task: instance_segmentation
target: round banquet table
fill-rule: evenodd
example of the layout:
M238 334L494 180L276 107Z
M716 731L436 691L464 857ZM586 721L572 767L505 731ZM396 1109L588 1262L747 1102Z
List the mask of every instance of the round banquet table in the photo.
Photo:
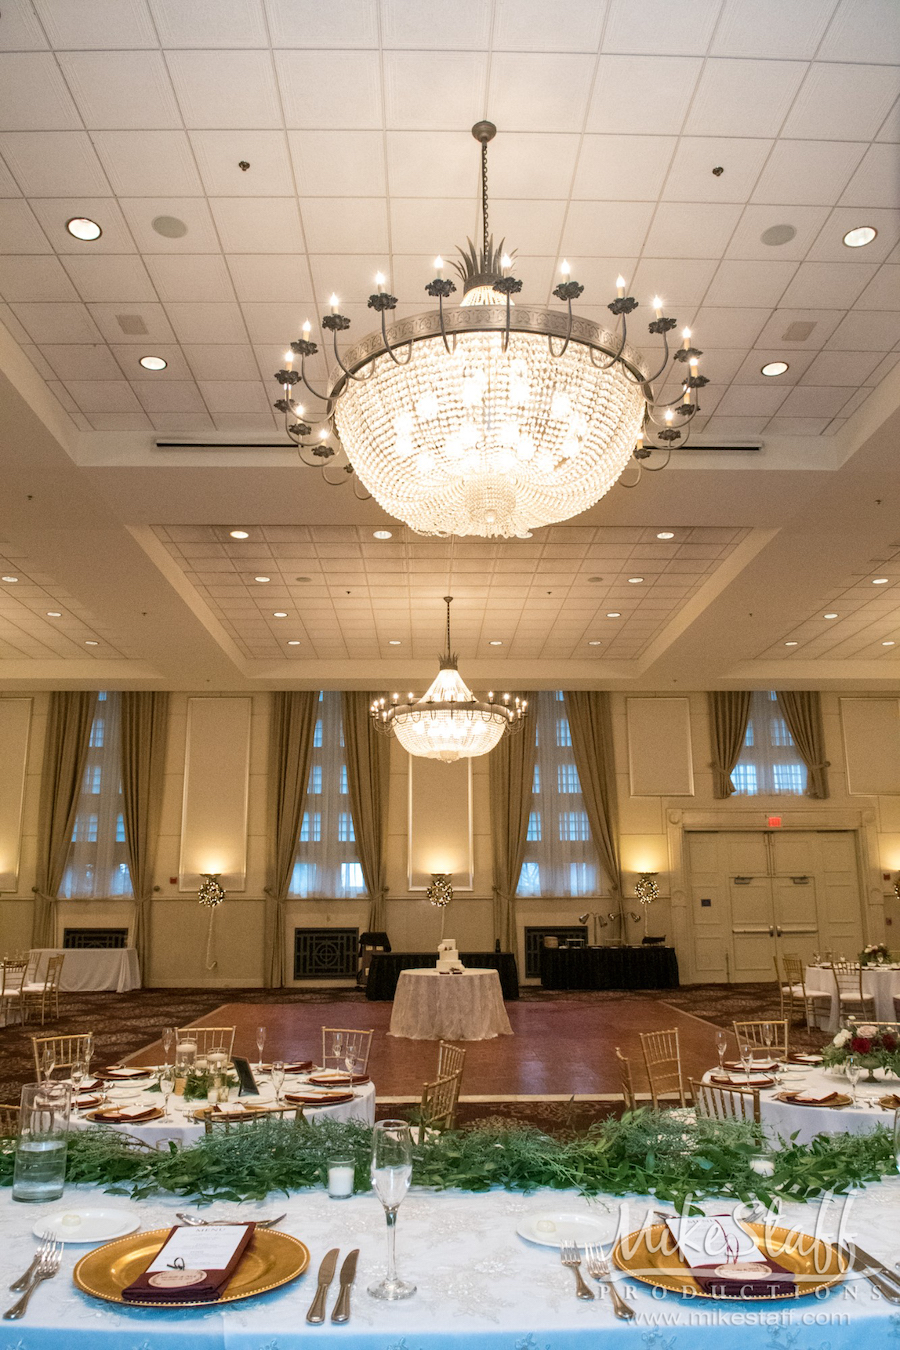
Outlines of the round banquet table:
M838 1108L798 1105L779 1101L776 1094L782 1091L801 1091L823 1096L832 1092L853 1095L848 1081L843 1075L816 1067L804 1068L793 1066L784 1074L782 1083L773 1088L760 1090L760 1108L761 1122L773 1144L780 1138L786 1141L795 1134L798 1143L808 1143L818 1134L864 1134L872 1131L879 1125L891 1126L895 1111L878 1106L879 1097L900 1091L900 1081L890 1076L872 1083L858 1082L856 1095L858 1105ZM711 1075L707 1072L702 1081L708 1082Z
M493 969L468 969L460 974L440 974L434 969L401 971L394 1000L389 1035L413 1039L438 1040L445 1038L460 1040L482 1040L513 1034L504 1006L498 972Z
M863 969L862 986L864 995L874 999L876 1021L897 1021L894 1005L894 996L900 997L900 966L890 965L871 965ZM839 1026L838 1006L833 973L829 967L808 965L805 969L805 982L807 993L828 994L831 998L830 1011L827 1022L823 1024L823 1029L835 1034Z
M155 1147L171 1141L181 1144L193 1143L205 1133L204 1122L193 1118L194 1112L206 1104L198 1099L185 1102L183 1097L172 1094L169 1099L169 1119L158 1118L142 1123L103 1124L89 1120L86 1115L73 1111L70 1123L70 1129L102 1129L121 1130ZM352 1121L373 1125L375 1116L375 1086L370 1080L353 1088L353 1100L332 1105L303 1106L305 1118L314 1123L324 1120L343 1122ZM107 1083L107 1092L113 1101L118 1099L129 1104L163 1107L162 1096L157 1092L144 1092L134 1095ZM259 1090L259 1098L247 1097L242 1099L248 1106L274 1104L275 1094L270 1081L263 1075L255 1075ZM305 1080L305 1076L287 1075L281 1092L288 1093L300 1090ZM287 1112L294 1109L286 1104Z

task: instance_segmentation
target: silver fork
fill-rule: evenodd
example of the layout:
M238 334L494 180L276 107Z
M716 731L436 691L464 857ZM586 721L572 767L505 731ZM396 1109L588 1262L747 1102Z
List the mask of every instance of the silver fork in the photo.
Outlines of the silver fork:
M41 1258L30 1284L20 1299L2 1315L5 1320L17 1320L24 1315L30 1298L38 1284L55 1276L60 1269L62 1250L62 1242L54 1242L52 1249Z
M589 1275L593 1278L606 1284L610 1292L614 1312L617 1318L624 1320L632 1320L635 1315L634 1308L621 1297L612 1279L608 1258L603 1253L601 1248L596 1247L592 1244L588 1244L585 1249L585 1259Z
M247 1219L241 1220L210 1220L201 1218L182 1212L177 1212L175 1216L188 1226L239 1226L252 1220ZM276 1224L286 1217L286 1212L270 1218L256 1220L256 1227L269 1228Z
M561 1242L560 1255L562 1264L573 1269L576 1281L576 1294L579 1299L588 1300L593 1300L594 1295L590 1288L586 1285L580 1273L580 1267L581 1261L576 1243L569 1241Z
M25 1273L8 1286L11 1292L23 1292L29 1285L36 1271L41 1259L51 1248L53 1240L49 1234L45 1234L40 1244L36 1250L32 1261Z

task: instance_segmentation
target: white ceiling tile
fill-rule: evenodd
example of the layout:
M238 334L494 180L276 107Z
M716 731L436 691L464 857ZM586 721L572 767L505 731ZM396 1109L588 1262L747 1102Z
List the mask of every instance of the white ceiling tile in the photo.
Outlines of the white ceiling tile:
M900 159L896 146L888 144L874 144L868 150L859 167L847 186L840 200L842 205L867 208L874 207L900 209Z
M867 284L878 270L878 264L868 264L855 260L842 263L805 262L801 264L784 294L781 303L785 306L797 308L816 307L851 308ZM878 306L885 309L891 306Z
M501 53L494 53L491 60L488 105L499 127L513 131L556 132L576 132L582 130L595 67L595 58L581 54L527 53ZM443 118L438 125L453 125Z
M748 385L732 385L725 393L717 406L715 416L753 416L770 416L776 412L790 391L784 387L760 387Z
M158 298L143 262L135 255L99 255L94 257L66 257L63 264L84 301L113 302L152 301Z
M112 197L98 198L67 197L62 199L40 198L30 199L32 208L57 253L88 257L100 254L134 254L136 250L130 231L117 201ZM103 234L94 241L82 241L72 236L66 228L66 222L75 217L85 217L99 223Z
M22 195L21 191L16 182L11 171L4 162L0 158L0 198L17 198Z
M274 415L250 413L224 413L218 414L214 418L216 429L220 431L253 432L264 434L282 433L282 428L277 425Z
M900 310L900 264L891 264L880 267L872 280L856 301L857 310L869 309L876 310Z
M677 142L675 137L626 135L585 135L582 142L572 196L579 199L601 200L619 197L623 184L628 183L628 193L636 200L657 201Z
M784 347L789 350L817 350L823 347L843 317L843 311L836 309L810 310L794 310L785 308L776 310L757 338L757 348L765 346ZM814 327L807 338L798 341L786 339L784 335L789 331L794 323L812 323Z
M385 275L387 288L403 299L409 299L409 291L403 286L400 276L387 266L386 258L378 255L343 255L321 254L310 257L310 262L314 293L323 303L334 290L342 300L342 313L346 311L343 306L344 301L355 301L364 304L375 289L374 276L379 270ZM424 285L433 278L434 270L432 265L416 277L414 294L422 296ZM369 317L374 318L373 312L369 311Z
M889 142L896 143L900 142L900 97L885 119L876 139L880 142Z
M381 0L381 44L386 49L393 48L427 50L437 45L436 38L442 48L456 50L482 50L490 45L492 0L455 0L451 7L442 0L418 0L413 7L404 0Z
M566 201L522 200L505 200L498 198L491 200L490 209L491 224L496 233L495 237L505 238L510 249L515 248L518 255L555 255L559 247L560 236L566 211Z
M767 434L790 436L818 436L824 433L830 419L826 417L783 417L779 415L771 419L765 429Z
M861 353L832 351L818 353L801 380L801 384L819 386L851 386L855 388L867 381L874 370L883 361L879 353L865 352Z
M162 55L157 52L81 52L60 53L58 60L87 127L105 129L178 128L182 123Z
M808 260L844 262L855 255L862 254L861 262L879 262L885 259L900 239L900 214L885 209L841 206L829 213L808 255ZM862 224L868 224L876 228L878 232L876 239L862 249L852 250L843 244L843 237L851 229Z
M875 136L897 97L896 71L889 67L871 67L859 65L818 63L812 66L783 128L783 135L790 137L835 140L870 140Z
M166 61L187 128L279 128L282 123L278 91L269 51L169 51Z
M128 431L147 431L152 430L152 424L145 414L141 412L99 412L90 414L89 419L91 427L95 430Z
M788 6L779 0L726 0L710 51L717 56L772 58L777 59L812 59L838 0L793 0Z
M190 48L248 48L269 46L264 13L261 0L192 0L188 6L180 0L148 0L163 47Z
M467 237L474 237L477 229L477 206L473 199L441 200L428 199L412 200L393 197L390 201L391 240L394 251L405 253L432 252L432 257L438 254L452 260L457 246L463 246Z
M51 44L57 50L78 49L139 49L157 47L157 39L144 0L33 0Z
M67 381L66 386L70 394L75 400L82 412L89 416L96 412L126 412L140 411L140 407L130 386L124 379L108 381Z
M603 51L611 53L641 53L661 55L701 55L706 52L720 8L720 0L691 0L674 7L665 0L644 0L637 6L630 0L612 0L603 40Z
M827 343L829 349L853 351L889 351L900 341L900 312L857 311L849 314L842 320Z
M778 411L780 416L791 417L829 417L836 416L847 402L850 392L847 388L839 386L835 387L813 386L807 382L792 389Z
M51 253L52 248L28 204L21 200L13 199L0 200L0 254Z
M199 413L155 413L151 415L150 420L155 431L163 436L172 435L182 436L191 434L195 435L204 431L213 431L216 426L207 412Z
M867 384L875 386L893 370L900 360L900 353L895 352L887 354L870 374L866 381Z
M91 138L116 193L122 196L153 196L164 194L202 195L203 190L186 133L182 131L108 131L94 131Z
M694 316L691 326L697 337L697 345L704 347L738 347L745 350L753 344L770 314L769 308L716 308L705 304Z
M681 137L662 194L665 200L674 201L745 202L749 198L772 144L769 140L732 137ZM716 168L723 168L725 172L717 176L712 172Z
M245 381L257 378L259 373L252 348L248 344L231 346L223 345L186 345L183 350L194 376L198 381L211 380L226 380Z
M213 198L210 205L225 253L278 253L305 252L305 247L295 198Z
M897 24L897 9L894 0L842 0L818 54L819 59L825 61L852 61L893 64L900 64L900 31Z
M134 387L134 391L145 411L151 414L169 412L176 413L185 412L189 413L206 411L205 405L197 385L192 381L164 381L157 384L142 381Z
M222 256L218 254L151 255L146 258L146 265L159 297L163 302L192 300L212 302L234 300L234 293L228 269Z
M28 344L30 340L29 335L14 315L8 305L0 303L0 320L13 340L21 345Z
M154 382L191 381L194 377L180 348L176 345L144 339L145 345L113 345L111 349L118 362L119 368L126 378L133 382L148 381ZM167 361L167 368L161 371L151 371L140 366L140 359L147 354L161 357Z
M487 58L485 53L434 51L428 52L387 52L383 54L385 118L387 128L437 129L456 129L471 125L473 109L478 110L484 105L486 92ZM357 124L361 126L374 125L368 121ZM548 130L567 129L553 125ZM513 123L507 118L505 125L512 127Z
M606 0L554 0L552 25L547 23L548 13L545 0L495 0L492 46L495 51L537 51L596 52L599 43L607 10Z
M246 340L246 332L240 308L236 303L194 303L170 303L166 305L166 311L179 342L200 344L211 343L239 343Z
M390 131L386 136L390 191L396 197L473 197L480 182L480 168L477 147L471 137L457 132L418 132ZM325 183L327 171L324 161L321 166L321 181ZM328 148L325 142L323 152Z
M270 254L258 255L237 254L228 256L228 265L238 300L244 302L309 301L314 297L306 255L284 255Z
M374 52L330 51L307 51L291 52L277 51L274 56L283 103L285 126L299 129L369 129L382 127L381 71L378 54ZM339 97L322 97L320 90L339 89ZM305 41L305 33L299 39Z
M800 381L816 357L816 352L808 350L787 350L783 347L758 345L747 354L733 377L735 385L756 385L766 388L777 387L783 389L791 388ZM779 377L763 376L761 367L775 360L784 360L789 364L789 370Z
M11 51L20 52L46 49L48 45L40 23L31 5L26 2L5 6L2 16L3 21L0 25L0 51Z
M581 138L573 134L515 132L508 135L499 135L491 145L489 170L491 198L568 198ZM479 159L476 144L470 138L467 146L470 168L478 169Z
M57 197L90 194L103 196L110 193L110 186L88 136L83 132L11 132L0 135L0 151L14 174L23 193L30 197Z
M122 344L144 344L156 342L175 342L174 334L162 306L155 303L127 302L123 304L93 303L89 306L90 313L107 342ZM124 331L120 319L128 320L139 316L148 332L141 334L135 334Z
M202 382L201 389L204 399L214 416L220 413L267 413L270 405L266 390L260 380L250 381L238 381L230 380ZM275 390L274 381L271 388Z
M382 133L373 131L290 131L288 135L299 196L378 196L386 193L384 158L384 139ZM421 138L430 142L432 155L437 154L433 136ZM393 191L399 191L393 180ZM392 133L403 138L405 133Z
M377 0L330 0L326 6L319 0L266 0L266 4L273 45L290 48L365 48L378 46L378 27Z
M685 315L685 311L699 305L711 281L716 269L715 261L692 259L660 259L643 257L640 262L635 273L629 283L629 293L639 300L640 304L648 308L651 299L658 296L664 300L664 312L670 316Z
M652 204L636 202L573 202L569 210L561 247L566 256L579 255L592 256L601 248L605 256L633 256L642 249L653 211Z
M832 205L846 186L866 150L865 144L850 141L804 140L780 140L775 146L753 193L753 202L807 205Z
M62 383L51 379L47 381L47 387L53 394L65 410L70 413L78 411L77 405Z
M61 345L45 345L41 348L43 356L61 381L80 380L92 381L99 380L114 380L121 377L121 373L109 349L104 345L65 344Z
M42 255L0 257L0 296L9 302L20 301L78 301L80 297L58 259Z
M183 253L220 252L220 244L206 199L187 197L137 197L120 199L120 204L136 243L141 253ZM158 233L153 227L153 220L166 216L181 220L187 227L186 233L178 237L172 237Z
M35 346L31 344L26 344L21 348L37 371L45 380L52 381L54 373L52 369L44 358L40 350Z
M98 342L102 340L89 312L83 305L74 303L18 303L11 307L13 312L34 342L39 345L57 342L63 343Z
M0 55L0 130L82 130L81 119L53 54L16 52ZM0 29L5 27L5 14Z
M658 207L645 243L646 251L656 257L712 258L721 256L741 214L741 208L734 204L705 205L663 201Z
M308 198L301 204L301 213L306 244L310 254L327 251L353 253L365 251L388 254L388 235L386 202L384 198L353 197L349 198Z
M284 131L230 130L226 131L195 131L191 133L191 141L206 191L213 196L256 196L295 195L293 174ZM250 168L244 171L240 168L240 162L249 163Z
M804 257L829 214L826 207L748 205L744 209L742 216L726 250L725 257L752 260L798 260ZM774 246L764 243L761 236L773 225L789 224L796 232L793 238L785 244Z
M773 137L777 135L800 85L807 68L804 63L787 61L768 61L720 58L707 61L685 126L685 133L693 135L709 135Z
M708 343L705 334L693 327L694 341L695 345L700 346L703 353L699 367L699 372L711 381L712 385L723 388L731 382L744 359L744 351L739 349L714 348ZM705 409L712 411L706 397L707 390L703 390L700 395L701 401Z

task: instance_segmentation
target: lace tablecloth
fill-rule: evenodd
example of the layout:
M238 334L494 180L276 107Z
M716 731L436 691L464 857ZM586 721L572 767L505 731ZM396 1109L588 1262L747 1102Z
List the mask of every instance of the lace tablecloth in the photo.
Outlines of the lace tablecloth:
M35 982L42 983L46 977L47 963L52 955L63 955L64 959L60 978L60 990L71 992L105 991L125 992L142 986L137 951L133 948L56 948L52 949L32 949L29 954L30 961L37 959Z
M862 970L862 987L864 995L874 999L875 1017L878 1021L895 1021L894 996L900 997L900 967L871 965ZM805 968L804 976L807 993L828 994L831 1000L827 1022L820 1023L824 1029L834 1034L838 1031L839 1017L834 977L830 967L810 966Z
M601 1241L641 1226L649 1201L633 1199L622 1207L615 1199L588 1202L572 1192L543 1191L527 1196L498 1191L483 1194L414 1192L402 1204L396 1229L399 1274L417 1284L417 1294L401 1304L381 1304L367 1295L366 1285L384 1273L385 1225L381 1206L372 1195L331 1202L323 1191L270 1196L264 1204L215 1205L202 1212L208 1217L250 1217L288 1211L280 1227L304 1241L311 1250L311 1267L302 1278L265 1296L219 1308L139 1309L107 1304L83 1295L72 1283L72 1269L87 1245L66 1246L60 1275L38 1289L22 1322L2 1323L0 1350L297 1350L326 1341L345 1350L593 1350L633 1346L635 1350L739 1350L747 1350L748 1342L764 1350L896 1350L900 1328L897 1308L883 1302L866 1282L856 1276L823 1297L765 1303L696 1300L688 1302L624 1278L619 1286L636 1308L634 1323L616 1321L606 1291L590 1302L576 1300L572 1272L561 1267L556 1249L529 1244L515 1233L525 1216L563 1210L597 1216ZM900 1251L900 1179L890 1179L839 1205L788 1204L783 1220L807 1233L858 1241L890 1266ZM360 1256L349 1325L309 1327L304 1320L315 1289L315 1273L326 1251L337 1244L343 1256L358 1245ZM7 1284L27 1265L36 1244L30 1228L50 1206L12 1203L9 1190L0 1193L0 1266ZM176 1210L195 1209L180 1198L147 1199L137 1206L144 1229L170 1225ZM106 1197L95 1188L68 1188L65 1203L130 1205L124 1197ZM338 1288L335 1280L328 1299L329 1318ZM722 1213L724 1202L709 1202L706 1210Z
M497 970L472 968L458 975L440 974L435 970L407 970L400 973L393 1005L389 1034L400 1037L429 1040L449 1039L478 1040L513 1034L503 1002Z

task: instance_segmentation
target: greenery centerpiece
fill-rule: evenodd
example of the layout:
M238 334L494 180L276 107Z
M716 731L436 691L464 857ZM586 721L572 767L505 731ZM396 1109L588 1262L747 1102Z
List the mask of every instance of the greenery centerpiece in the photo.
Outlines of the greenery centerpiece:
M890 958L890 953L886 943L874 943L866 946L859 954L859 963L864 966L873 964L880 965L889 962Z
M896 1076L900 1076L900 1030L895 1026L880 1026L869 1023L851 1024L839 1031L823 1052L823 1064L827 1067L841 1067L852 1057L864 1068L868 1070L868 1081L874 1081L874 1070L880 1068Z
M185 1101L198 1100L206 1101L212 1087L222 1083L223 1079L226 1086L230 1089L239 1085L237 1077L231 1073L214 1072L210 1070L200 1071L191 1068L183 1080L184 1084L183 1096ZM158 1077L153 1084L145 1090L149 1092L160 1092Z

